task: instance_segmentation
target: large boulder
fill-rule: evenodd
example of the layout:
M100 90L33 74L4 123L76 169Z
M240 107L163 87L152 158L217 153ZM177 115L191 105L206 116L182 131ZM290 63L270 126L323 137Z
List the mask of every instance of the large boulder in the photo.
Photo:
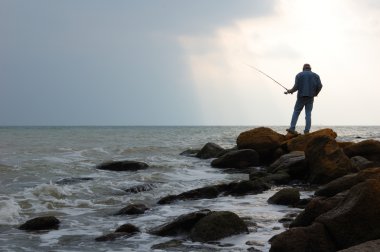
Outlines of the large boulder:
M56 217L52 216L45 216L41 217L37 217L27 221L18 228L22 230L32 231L41 230L45 230L58 229L59 227L60 222Z
M246 168L251 166L255 166L259 165L259 157L258 153L254 150L250 149L246 149L242 150L235 150L227 153L218 158L213 160L211 163L212 166L218 168L235 168L239 169Z
M265 127L260 127L247 131L243 132L238 136L237 141L237 145L238 149L252 149L256 150L259 154L261 162L265 163L269 163L276 159L279 156L275 155L276 151L280 146L282 142L286 140L285 136L276 132L269 128Z
M300 199L300 193L298 189L294 188L285 188L283 189L282 189L276 193L268 199L268 203L272 204L285 205L293 205L297 203Z
M306 148L310 141L317 137L323 136L327 136L333 138L334 140L337 136L336 131L335 133L332 129L326 128L327 129L322 129L308 134L302 135L300 135L294 138L292 138L284 142L283 142L282 146L285 150L289 152L296 151L305 151Z
M267 170L268 172L273 173L287 172L293 179L303 179L307 175L308 167L305 160L305 155L303 151L296 151L283 155L269 166Z
M344 152L348 157L361 156L371 161L380 162L380 142L375 140L370 139L372 140L366 140L348 146L344 148Z
M331 239L327 231L322 224L316 223L312 225L307 227L302 227L292 228L282 233L271 238L270 241L271 245L270 252L328 252L332 252L336 251L334 243Z
M334 241L337 248L340 249L344 249L370 240L379 239L380 237L380 220L379 216L380 202L380 180L369 179L351 188L349 192L342 202L336 207L317 218L316 222L323 224Z
M96 166L96 168L101 170L120 171L135 171L148 168L149 167L148 164L142 162L134 161L130 161L127 160L123 161L112 161L106 162Z
M339 250L339 252L376 252L380 251L380 239L376 240L374 240L366 242L363 243L358 245L347 248L348 249Z
M202 147L202 148L196 155L197 158L203 159L216 158L220 156L220 154L224 152L225 150L225 149L214 143L210 142L208 143Z
M196 223L191 231L190 236L191 240L201 242L206 242L218 240L229 236L244 233L248 233L248 229L246 225L242 219L234 213L227 211L215 211L217 212L212 212L200 220Z
M313 138L308 144L305 151L305 155L309 168L309 182L316 184L323 184L331 181L337 178L345 175L353 171L350 159L344 154L342 150L334 139L328 136L319 136Z
M315 195L319 196L323 196L330 197L335 195L346 190L348 190L357 184L362 182L368 179L375 179L380 180L380 168L378 167L376 168L372 168L366 169L361 171L356 174L349 174L347 175L332 181L320 187L315 193Z
M150 234L161 236L173 236L183 234L188 234L194 226L198 221L206 216L211 213L211 211L206 209L207 210L202 210L182 215L176 218L172 221L154 228L149 231Z

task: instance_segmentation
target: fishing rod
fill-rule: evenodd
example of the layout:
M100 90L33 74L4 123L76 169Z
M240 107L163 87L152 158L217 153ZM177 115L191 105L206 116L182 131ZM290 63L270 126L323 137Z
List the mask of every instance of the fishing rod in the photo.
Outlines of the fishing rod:
M247 66L252 68L264 75L272 80L287 91L288 91L288 89L280 83L274 79L270 76L265 73L259 69L246 63L245 63Z

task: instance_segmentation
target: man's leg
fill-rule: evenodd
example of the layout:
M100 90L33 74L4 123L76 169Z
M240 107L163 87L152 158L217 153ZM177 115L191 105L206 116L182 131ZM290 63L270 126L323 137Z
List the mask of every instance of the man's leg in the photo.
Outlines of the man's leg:
M299 115L302 110L304 106L303 99L300 97L301 98L297 98L296 104L295 104L290 126L289 130L291 131L295 131L295 129L298 119Z
M304 133L309 133L311 126L311 114L313 107L313 105L314 97L308 97L305 103L305 117L306 123Z

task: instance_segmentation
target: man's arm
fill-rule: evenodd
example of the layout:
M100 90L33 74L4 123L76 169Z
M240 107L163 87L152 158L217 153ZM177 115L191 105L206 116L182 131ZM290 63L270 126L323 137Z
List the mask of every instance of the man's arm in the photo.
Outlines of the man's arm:
M295 79L295 83L292 89L287 89L287 92L285 93L289 93L291 94L297 91L298 89L298 82L299 84L298 78L298 74Z
M320 78L317 74L316 78L317 76L316 81L317 79L317 83L316 96L317 96L321 90L323 86L321 82Z

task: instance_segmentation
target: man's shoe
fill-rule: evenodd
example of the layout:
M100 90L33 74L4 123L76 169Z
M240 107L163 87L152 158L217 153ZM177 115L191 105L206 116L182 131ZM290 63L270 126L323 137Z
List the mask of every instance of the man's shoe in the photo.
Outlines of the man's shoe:
M304 131L305 136L307 134L309 134L309 131Z
M298 135L299 133L297 131L290 129L286 129L287 132L291 134Z

